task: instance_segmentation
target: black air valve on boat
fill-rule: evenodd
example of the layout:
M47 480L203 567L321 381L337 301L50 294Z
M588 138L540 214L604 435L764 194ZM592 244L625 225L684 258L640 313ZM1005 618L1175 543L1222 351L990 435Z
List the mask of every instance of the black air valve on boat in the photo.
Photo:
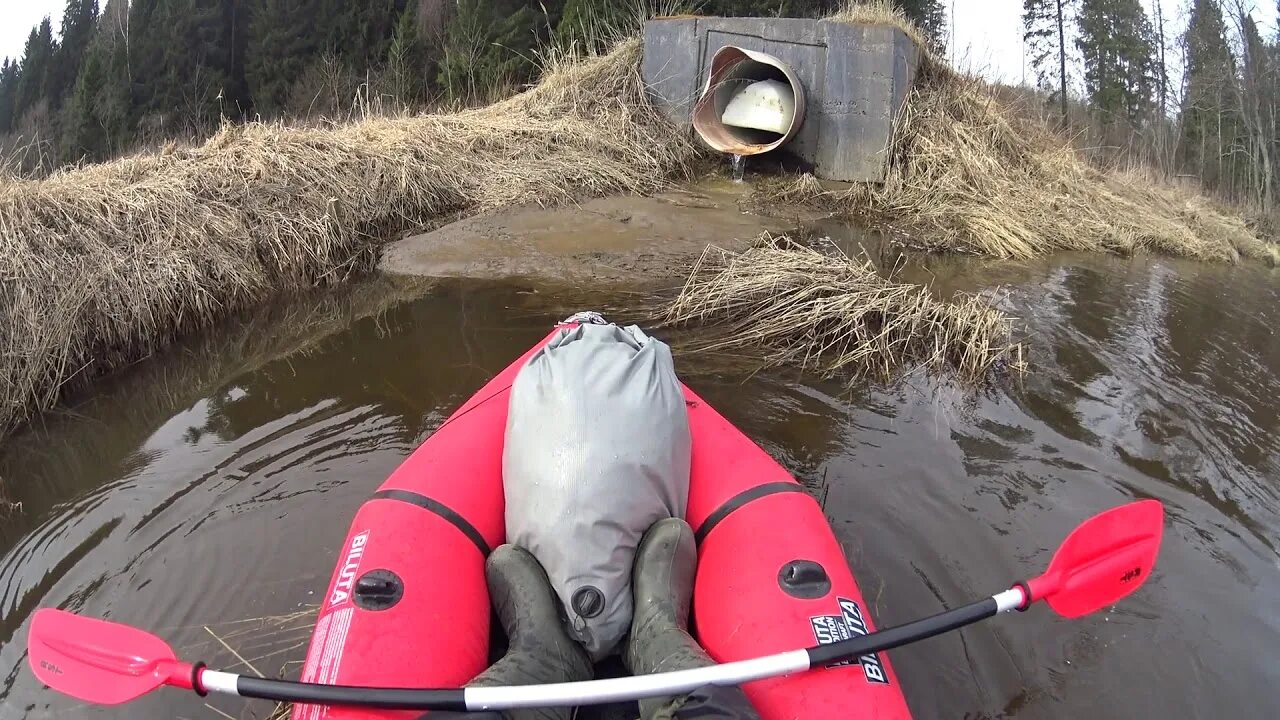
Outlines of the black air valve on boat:
M393 572L383 569L368 572L357 580L353 595L356 606L366 610L375 611L387 610L395 605L403 597L404 589L403 581Z
M807 560L796 560L783 565L778 574L778 582L783 591L794 597L802 599L817 599L825 596L831 591L832 583L823 566L816 562Z

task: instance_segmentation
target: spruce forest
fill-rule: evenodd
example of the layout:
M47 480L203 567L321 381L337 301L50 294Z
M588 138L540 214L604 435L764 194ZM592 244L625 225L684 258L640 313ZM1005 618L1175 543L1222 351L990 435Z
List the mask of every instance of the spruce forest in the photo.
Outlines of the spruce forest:
M49 18L31 30L21 56L0 63L0 148L9 171L40 175L65 164L98 161L171 140L200 140L226 121L347 119L363 113L483 104L520 90L537 76L540 60L552 48L599 49L608 28L632 25L643 4L605 0L171 0L68 0L57 33ZM1170 178L1190 178L1221 197L1270 209L1277 193L1277 103L1280 92L1280 37L1257 26L1242 0L1022 0L1026 62L1035 94L1021 93L1028 111L1046 115L1101 164L1140 163ZM836 10L840 0L705 0L693 9L706 14L758 16L819 16ZM947 6L942 0L894 0L940 49L945 46ZM1175 55L1180 61L1177 78L1170 67Z
M1250 15L1255 3L1231 0L1024 0L1023 24L1029 80L1042 92L1042 110L1101 165L1136 164L1156 170L1167 179L1188 180L1221 197L1270 211L1275 199L1274 164L1271 158L1280 139L1276 122L1280 80L1276 75L1280 38L1272 28L1265 35Z
M603 28L629 25L645 3L604 0L109 0L68 0L57 33L48 19L31 30L21 57L5 58L0 69L0 148L20 172L46 172L62 164L108 159L144 145L205 137L224 120L344 119L373 108L392 110L479 104L510 94L536 78L540 59L550 47L572 48L602 42ZM702 12L726 15L822 15L837 8L838 0L713 0L698 7ZM937 0L902 0L903 9L940 38L942 11Z

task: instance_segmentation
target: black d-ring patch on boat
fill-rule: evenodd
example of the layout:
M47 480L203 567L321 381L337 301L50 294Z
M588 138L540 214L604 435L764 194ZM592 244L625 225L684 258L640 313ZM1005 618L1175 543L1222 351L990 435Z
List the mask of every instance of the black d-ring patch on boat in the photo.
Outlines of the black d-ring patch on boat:
M701 545L705 539L716 526L735 511L755 500L771 495L783 493L806 493L801 485L792 481L780 481L759 485L744 491L724 502L721 506L711 513L695 533L695 537L697 544Z
M491 551L483 535L467 520L462 516L442 503L426 496L410 491L393 489L377 491L371 499L393 500L407 503L426 510L440 517L453 525L472 541L479 550L483 556L487 557Z

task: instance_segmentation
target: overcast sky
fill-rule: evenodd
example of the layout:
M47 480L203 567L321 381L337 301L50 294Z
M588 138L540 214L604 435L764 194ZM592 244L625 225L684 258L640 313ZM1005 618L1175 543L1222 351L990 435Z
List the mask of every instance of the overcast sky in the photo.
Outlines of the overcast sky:
M1023 80L1033 81L1030 70L1024 71L1022 44L1021 11L1024 0L943 0L950 18L954 12L949 50L955 62L963 68L977 71L989 78L1018 84ZM0 0L0 56L20 57L27 36L31 28L48 14L53 20L56 34L66 0ZM1162 0L1166 15L1167 41L1172 48L1186 23L1185 8L1189 0ZM1256 7L1254 15L1268 37L1274 32L1276 3L1267 0L1244 0ZM1142 0L1149 11L1154 7L1155 0Z
M0 55L17 59L22 54L26 39L32 28L40 22L43 17L50 16L54 23L54 31L56 36L66 0L0 0Z
M1021 17L1023 0L944 0L951 30L948 49L954 63L961 68L978 72L987 78L1015 84L1035 81L1033 69L1024 66ZM1177 68L1181 61L1177 50L1178 40L1186 25L1189 0L1162 0L1168 63L1172 66L1170 74L1179 75ZM1272 38L1276 27L1275 16L1276 4L1270 0L1245 0L1245 7L1252 7L1252 15L1266 38ZM1141 0L1154 24L1156 0Z

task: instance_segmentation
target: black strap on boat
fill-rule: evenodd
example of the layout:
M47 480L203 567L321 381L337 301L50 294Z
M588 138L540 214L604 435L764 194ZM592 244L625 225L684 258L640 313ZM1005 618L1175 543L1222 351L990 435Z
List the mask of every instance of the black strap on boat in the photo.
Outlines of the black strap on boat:
M696 531L695 536L697 544L701 545L705 539L716 526L735 511L755 500L771 495L783 493L805 493L804 487L793 481L779 481L759 485L744 491L732 497L711 513Z
M404 502L426 510L440 517L453 525L474 543L484 557L490 555L491 549L483 535L464 517L441 502L420 494L405 490L393 489L377 491L371 499L391 500Z

